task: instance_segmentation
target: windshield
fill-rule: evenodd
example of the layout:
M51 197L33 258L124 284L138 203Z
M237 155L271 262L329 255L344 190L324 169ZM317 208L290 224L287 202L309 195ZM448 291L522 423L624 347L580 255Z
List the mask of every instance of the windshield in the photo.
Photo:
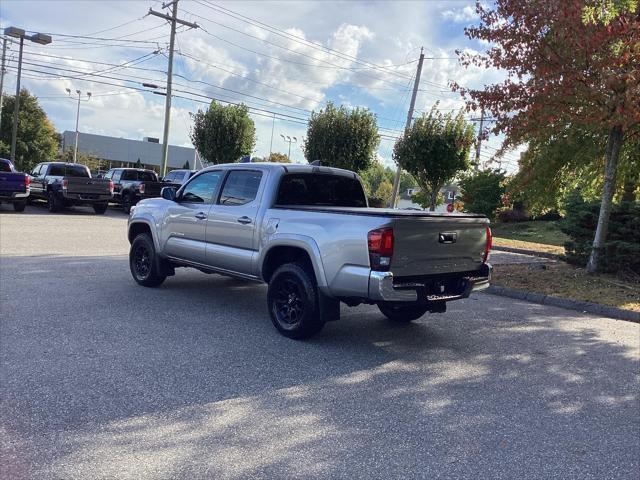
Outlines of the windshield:
M278 205L319 206L352 207L367 207L366 198L360 182L355 178L339 175L305 173L301 174L286 174L281 181L276 203Z
M49 176L55 176L78 177L88 177L90 176L86 167L79 165L63 165L55 164L50 167L50 171L48 173Z

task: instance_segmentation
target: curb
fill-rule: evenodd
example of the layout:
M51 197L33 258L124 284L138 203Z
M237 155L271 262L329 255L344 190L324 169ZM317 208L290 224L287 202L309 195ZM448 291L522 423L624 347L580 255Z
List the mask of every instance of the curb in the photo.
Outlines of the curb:
M560 255L551 253L530 250L512 247L498 246L493 245L491 249L497 251L502 251L512 253L521 254L540 257L545 258L556 260L560 260Z
M514 289L495 285L492 285L483 291L490 294L528 301L532 303L536 303L558 307L581 312L586 312L604 316L616 319L640 323L640 312L636 312L615 307L597 304L590 302L579 301L561 298L543 294Z

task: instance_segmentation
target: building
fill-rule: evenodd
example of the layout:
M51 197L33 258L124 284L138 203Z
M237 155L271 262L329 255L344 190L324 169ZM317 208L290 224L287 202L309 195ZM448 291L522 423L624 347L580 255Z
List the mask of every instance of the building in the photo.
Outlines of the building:
M440 194L443 200L442 204L436 206L435 212L443 213L448 211L448 204L453 204L455 201L456 195L460 188L455 183L453 184L447 185L440 190ZM411 208L421 208L421 206L412 200L412 196L420 192L421 188L416 186L400 192L397 207L402 209Z
M87 155L98 158L100 162L100 169L106 169L118 167L133 167L139 163L145 168L149 168L158 171L161 165L162 153L162 145L157 138L146 138L142 140L136 140L84 133L80 132L78 140L78 152ZM168 169L182 168L188 161L191 168L195 168L195 149L186 147L169 145ZM62 151L75 148L75 131L64 131L62 135Z

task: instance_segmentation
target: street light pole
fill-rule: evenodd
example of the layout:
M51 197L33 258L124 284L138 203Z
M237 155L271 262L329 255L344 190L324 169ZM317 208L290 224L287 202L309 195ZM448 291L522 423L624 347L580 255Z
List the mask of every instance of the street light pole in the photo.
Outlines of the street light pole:
M282 134L281 135L282 139L289 144L288 149L288 155L287 157L290 161L291 159L290 155L291 153L291 144L297 142L297 138L295 137L286 136Z
M77 163L77 156L79 136L79 118L81 98L81 91L76 89L76 94L78 95L77 106L76 122L75 135L75 142L73 158L73 163ZM91 92L87 92L87 97L88 97L87 101L89 101L91 97ZM69 96L73 98L71 94L71 90L68 88L65 90L68 92Z
M12 129L12 135L10 155L10 159L15 165L15 161L17 141L17 133L19 114L20 92L21 72L23 52L24 36L20 36L19 54L17 74L16 89L14 104L14 111Z
M51 44L51 37L45 34L37 33L27 36L25 30L15 27L7 27L4 31L5 35L20 39L16 87L16 93L14 103L14 110L12 130L11 149L10 158L13 163L15 162L19 113L20 93L21 74L23 51L24 39L26 38L31 41L43 45Z

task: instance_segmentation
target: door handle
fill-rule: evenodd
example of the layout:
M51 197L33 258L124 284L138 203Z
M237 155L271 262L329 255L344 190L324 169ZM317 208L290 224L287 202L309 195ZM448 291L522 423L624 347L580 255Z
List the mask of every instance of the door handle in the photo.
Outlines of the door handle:
M195 218L202 220L207 218L207 216L204 212L200 212L195 215Z
M248 217L247 216L243 216L239 218L238 217L237 221L242 224L247 224L251 223L252 220Z

